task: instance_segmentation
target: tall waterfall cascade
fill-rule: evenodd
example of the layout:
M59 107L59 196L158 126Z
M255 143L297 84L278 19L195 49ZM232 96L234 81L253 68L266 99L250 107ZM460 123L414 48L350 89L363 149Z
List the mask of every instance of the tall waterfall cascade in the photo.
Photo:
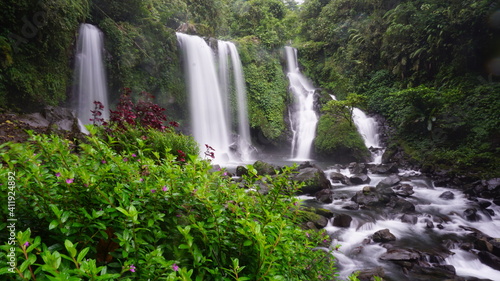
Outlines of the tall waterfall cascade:
M287 46L285 48L287 64L287 74L290 84L290 90L293 94L294 100L294 106L289 112L291 127L293 134L291 154L291 158L298 160L308 160L311 156L312 145L316 134L316 128L318 120L318 116L314 109L314 103L315 89L312 84L300 71L298 67L297 54L297 49Z
M223 93L226 97L226 109L229 114L229 107L231 95L231 89L235 88L235 96L237 107L237 117L232 119L237 120L237 129L238 133L237 146L242 161L248 161L252 159L252 153L254 149L251 142L250 129L248 118L247 101L246 89L242 64L236 47L232 42L218 40L219 71L220 77L220 81ZM232 68L232 80L231 77L230 68Z
M379 133L379 126L376 120L372 117L367 116L365 112L358 108L353 108L352 114L352 118L355 125L359 133L362 137L364 141L365 146L369 149L371 153L372 163L376 164L380 164L382 159L382 155L384 151L380 144ZM334 95L330 95L333 100L337 100Z
M104 45L103 34L96 26L89 24L81 24L79 31L75 68L75 86L74 91L76 103L75 107L78 118L82 124L90 124L93 117L91 111L95 109L94 101L99 101L104 107L101 118L105 119L109 119L109 113L108 96L106 76L103 61L103 55Z
M246 92L241 63L235 45L230 42L218 41L219 54L218 69L215 54L211 47L201 37L177 33L177 37L183 54L186 81L190 99L190 113L194 139L204 148L205 144L215 148L215 163L226 163L251 159L251 143L246 101ZM231 78L235 78L234 87L236 91L237 115L237 131L239 135L237 145L232 144L232 132L231 127L232 123L230 108L231 91L232 87Z

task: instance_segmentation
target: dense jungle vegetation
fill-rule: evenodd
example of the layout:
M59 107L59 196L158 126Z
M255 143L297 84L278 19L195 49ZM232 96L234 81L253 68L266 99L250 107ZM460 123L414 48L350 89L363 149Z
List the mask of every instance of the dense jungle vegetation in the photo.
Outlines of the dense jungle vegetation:
M116 103L120 87L130 87L135 91L147 90L157 97L157 101L168 109L170 115L181 123L187 119L185 90L175 34L178 28L188 33L231 40L237 43L244 66L249 97L249 112L254 135L270 144L277 144L286 139L287 131L285 122L286 106L289 102L283 70L282 47L289 43L298 48L303 70L321 89L320 107L324 105L332 93L341 101L353 93L364 97L356 106L385 117L395 131L390 146L403 148L413 161L434 168L473 170L484 175L498 175L500 133L499 129L500 21L498 2L492 0L472 1L445 0L441 1L323 0L307 0L301 4L288 0L148 0L102 1L98 0L62 1L58 0L18 1L2 1L0 15L0 100L3 107L20 111L35 110L42 105L68 104L72 85L72 66L78 26L81 22L93 23L102 29L106 37L106 62L112 100ZM320 138L316 143L333 145ZM317 153L329 153L318 146Z
M194 140L170 127L156 126L158 120L177 121L181 129L187 124L186 97L181 57L177 46L176 31L234 41L237 45L244 68L248 94L250 121L255 142L277 147L287 141L286 108L291 102L284 70L283 45L291 45L298 49L302 70L319 87L318 110L321 114L315 146L317 156L335 155L335 151L347 151L362 161L367 152L346 113L353 105L384 118L389 128L387 159L403 153L407 162L428 171L443 169L484 178L500 176L500 4L494 0L306 0L301 4L288 0L3 0L0 6L0 113L33 112L47 105L70 106L75 46L79 23L93 23L104 32L106 40L105 56L111 99L115 105L121 103L120 92L126 86L132 94L147 90L157 98L145 108L165 107L167 116L150 123L119 124L126 114L104 126L89 127L92 134L89 138L68 140L55 135L32 135L30 142L1 144L1 202L16 200L15 209L1 208L3 219L16 213L16 275L8 275L9 267L4 264L0 269L0 275L16 280L148 280L332 280L336 267L326 252L314 249L331 243L321 231L307 230L299 227L311 213L303 212L294 194L302 185L290 180L291 167L272 177L263 177L250 165L244 179L248 192L228 177L225 170L214 170L209 163L210 150L207 146L207 159L201 159ZM8 240L7 223L4 219L0 225L2 242ZM7 261L11 246L3 244L0 259ZM134 95L127 103L134 110L140 102ZM272 187L267 195L258 192L263 185ZM21 191L12 196L7 192L23 187ZM331 101L331 93L340 101Z

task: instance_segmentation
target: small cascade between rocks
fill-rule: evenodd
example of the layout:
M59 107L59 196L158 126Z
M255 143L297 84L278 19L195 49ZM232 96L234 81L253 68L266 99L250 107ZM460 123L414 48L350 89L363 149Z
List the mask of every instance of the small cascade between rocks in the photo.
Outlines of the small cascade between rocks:
M500 207L490 200L484 199L469 200L464 192L449 188L435 186L433 182L416 171L384 171L385 174L375 174L374 171L382 171L385 165L365 164L352 163L348 168L338 165L326 169L325 173L332 184L331 194L329 200L319 201L318 196L301 196L307 206L331 210L332 216L325 228L332 240L330 247L340 274L340 279L344 280L355 271L360 271L362 276L382 275L385 280L428 280L432 281L451 280L500 280ZM367 176L363 182L359 181L361 173Z
M291 156L293 160L302 161L309 160L311 156L312 145L316 134L316 128L318 120L318 116L314 109L315 95L315 89L312 84L299 70L297 58L297 49L287 46L285 48L287 64L287 74L290 84L290 90L293 94L294 100L293 108L289 110L289 117L293 136L292 141Z
M358 131L363 138L366 147L370 150L372 158L372 163L376 164L380 164L382 161L382 155L384 151L380 144L379 135L379 127L377 121L373 118L366 115L363 111L358 108L354 108L352 113L352 117L355 125Z
M377 121L373 118L367 116L365 112L364 112L358 108L354 108L352 114L352 118L355 125L358 131L362 137L365 145L371 153L371 159L373 164L380 164L382 161L382 157L384 150L380 145L379 132L379 127ZM333 100L337 100L334 95L330 95Z
M104 41L102 32L96 27L90 24L81 24L79 31L77 47L75 67L74 106L78 118L82 124L91 124L92 115L91 110L95 109L94 101L99 101L104 106L104 110L102 110L100 118L109 119L109 110L107 84L105 70L103 62Z
M255 150L251 143L250 128L248 119L247 100L246 89L242 65L236 46L231 42L218 40L218 46L219 68L221 87L226 100L226 104L227 116L230 116L229 110L229 106L231 98L231 89L234 89L237 108L237 118L232 118L233 120L237 120L237 130L238 134L237 143L237 147L241 160L246 162L252 160L252 154ZM231 68L233 70L232 77L230 72Z
M214 163L223 164L234 162L251 160L254 149L251 144L246 98L246 92L242 67L236 47L232 42L218 41L219 68L217 68L215 54L211 47L201 37L180 33L176 34L182 51L186 76L186 81L190 99L190 105L191 123L194 137L203 149L206 144L216 149ZM233 120L230 108L232 96L236 99L237 114ZM236 130L238 134L237 141L233 143L231 125L236 124ZM234 88L235 95L231 93Z

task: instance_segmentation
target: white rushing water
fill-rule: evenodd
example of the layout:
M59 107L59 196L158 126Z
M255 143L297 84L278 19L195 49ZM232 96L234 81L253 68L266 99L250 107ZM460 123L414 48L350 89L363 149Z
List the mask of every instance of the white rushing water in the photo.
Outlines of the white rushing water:
M426 253L433 253L446 252L446 241L463 241L468 244L467 236L470 232L465 228L472 227L493 238L500 238L500 206L493 204L489 208L490 212L485 211L478 206L476 202L468 200L461 191L442 187L435 187L431 181L425 178L416 176L401 182L412 186L415 193L405 199L415 205L415 223L402 222L402 214L391 215L388 213L365 209L349 210L342 207L352 204L350 200L355 193L363 189L366 184L350 186L339 183L333 183L335 195L334 201L330 204L322 204L322 208L330 209L336 214L348 214L353 219L349 227L337 227L330 224L325 228L333 239L332 248L339 248L333 252L340 271L340 276L343 280L353 272L359 270L374 268L379 266L384 268L386 275L394 280L407 280L400 267L391 262L379 259L388 249L381 244L369 240L376 231L387 229L396 236L396 241L391 243L392 247L417 250ZM489 280L500 280L500 272L480 262L477 256L456 246L451 246L450 250L453 254L446 257L438 264L445 265L452 265L455 269L458 276L482 278ZM464 211L470 208L476 208L480 219L476 221L467 220L464 216ZM369 174L371 179L370 186L375 186L386 176ZM455 196L449 199L439 198L445 192L452 192ZM340 170L325 170L326 175ZM349 177L349 172L345 170L339 171ZM434 227L428 227L429 221L433 222Z
M365 112L364 112L358 108L353 108L352 117L354 123L359 133L362 137L365 145L371 152L372 163L376 164L380 164L382 161L382 156L384 151L381 146L379 136L379 126L377 122L374 118L367 116ZM334 95L330 95L333 100L337 100Z
M92 115L91 110L95 109L94 101L100 101L104 107L101 118L106 120L109 119L109 111L107 85L105 70L103 63L103 55L104 45L102 32L96 27L90 24L81 24L79 31L75 68L75 91L77 116L82 124L91 124Z
M219 84L218 76L215 64L215 57L213 51L201 37L177 33L177 37L182 50L188 90L190 101L190 113L194 139L200 144L202 154L206 144L215 149L215 157L214 162L219 163L224 163L232 160L232 155L230 149L230 129L228 123L227 111L225 108L225 100Z
M294 97L294 108L289 112L291 127L293 134L291 154L291 158L298 160L310 160L312 146L316 133L316 127L318 120L318 116L314 109L315 93L315 89L312 84L299 70L297 58L297 49L287 46L285 48L288 71L287 75L290 83L290 89Z
M373 118L367 116L365 112L364 112L358 108L354 108L352 113L352 117L355 125L358 131L363 138L366 147L369 149L372 154L372 163L380 164L382 160L383 149L381 149L379 137L379 127L377 121Z
M236 46L231 42L218 40L218 49L220 78L222 91L226 98L226 110L229 115L230 94L233 87L235 90L237 109L237 119L238 141L237 148L242 161L247 161L252 160L252 153L254 149L251 142L250 129L248 118L247 101L246 89L242 65ZM231 80L230 69L232 68L232 74L232 78Z

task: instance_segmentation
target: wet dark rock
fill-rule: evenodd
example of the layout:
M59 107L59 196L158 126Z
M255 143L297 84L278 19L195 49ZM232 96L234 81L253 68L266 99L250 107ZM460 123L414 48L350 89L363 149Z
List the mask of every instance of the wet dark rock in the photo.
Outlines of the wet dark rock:
M391 249L390 249L385 253L380 256L381 261L382 260L395 261L416 261L421 258L421 254L419 252L409 249L393 248Z
M385 277L385 272L383 267L376 267L374 268L368 269L364 269L358 272L358 274L357 278L361 281L370 281L374 280L374 276L377 276L382 278Z
M383 206L391 200L391 196L395 195L391 188L389 189L392 194L387 190L378 190L373 187L364 187L362 191L358 191L351 199L353 201L358 204L363 205L370 207Z
M459 279L456 275L456 271L454 267L450 265L417 265L413 264L411 267L405 268L410 280L427 280L432 281L451 280L459 281L471 280L469 279Z
M478 203L480 208L485 209L491 206L493 204L489 201L483 200L479 200Z
M237 174L235 175L240 177L248 174L248 169L246 167L242 166L237 166L236 169L235 173Z
M481 216L477 214L477 209L475 208L467 208L463 213L464 217L468 220L473 222L475 221L479 221L481 218Z
M401 221L405 223L416 224L418 221L418 217L417 215L409 214L403 214L402 218L401 216Z
M330 189L323 189L315 193L316 200L320 202L325 204L329 204L333 202L333 191Z
M395 187L393 188L397 190L396 193L398 196L405 197L409 197L414 194L413 188L411 185L407 184L402 184Z
M395 185L401 181L401 180L398 175L394 174L392 174L384 179L378 183L376 187L378 188L391 187Z
M359 163L353 162L348 165L348 168L351 174L366 174L368 173L368 169L365 163Z
M352 217L346 214L339 214L333 218L333 223L332 221L333 226L340 227L348 228L350 226L352 219Z
M437 228L440 229L444 229L444 226L441 224L437 224Z
M328 223L328 219L324 216L318 214L312 211L308 210L301 210L301 221L304 223L302 224L305 229L321 229L325 227Z
M396 239L395 235L391 233L389 229L383 229L378 231L373 234L372 238L374 242L386 243L387 242L396 241Z
M498 206L500 206L500 198L495 198L495 200L494 198L492 202Z
M339 172L331 172L329 175L330 180L335 181L342 182L340 183L347 184L346 177L342 174Z
M376 174L388 174L397 173L400 171L395 163L391 163L389 164L380 164L373 166L372 165L369 169L371 173Z
M357 203L353 202L350 202L348 203L342 207L343 209L352 210L357 210L359 209L359 205Z
M485 251L482 251L478 253L478 257L481 262L497 270L500 270L500 257L496 256L489 252Z
M274 175L276 174L276 170L280 169L279 168L273 165L259 160L254 163L253 166L257 172L258 175Z
M319 191L323 189L330 189L331 187L330 181L326 177L325 173L318 167L309 167L298 170L298 173L291 178L296 181L301 182L305 184L298 193L299 195L304 194L314 194Z
M454 198L454 193L450 191L447 191L443 192L440 196L439 194L439 198L446 200L453 200Z
M387 205L387 207L388 207L399 213L411 213L415 211L415 206L410 202L401 198L399 198L393 197Z
M432 221L430 220L426 220L426 228L432 229L433 227L434 229L434 225Z
M352 185L356 185L365 184L369 183L371 180L368 176L367 174L361 173L357 173L359 174L355 174L350 177L349 176L349 181Z

